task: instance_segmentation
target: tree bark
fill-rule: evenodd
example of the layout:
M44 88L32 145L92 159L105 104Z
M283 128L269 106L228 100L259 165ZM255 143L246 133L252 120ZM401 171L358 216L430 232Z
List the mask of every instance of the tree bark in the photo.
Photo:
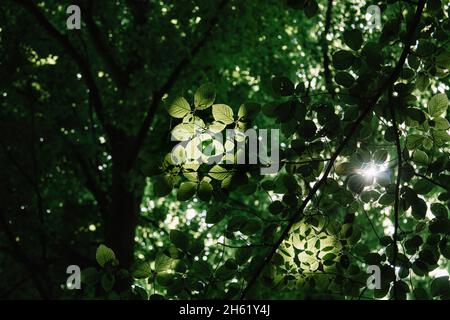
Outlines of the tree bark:
M143 189L138 187L131 187L130 180L131 177L144 180L144 178L133 175L132 171L126 169L126 160L128 159L129 139L125 137L115 137L113 144L112 153L113 159L112 178L112 182L109 193L111 199L108 212L105 218L105 242L114 252L119 262L119 268L129 270L133 263L134 259L134 241ZM116 290L121 291L128 289L131 283L131 279L126 279L123 281L117 281ZM141 182L136 185L141 185Z

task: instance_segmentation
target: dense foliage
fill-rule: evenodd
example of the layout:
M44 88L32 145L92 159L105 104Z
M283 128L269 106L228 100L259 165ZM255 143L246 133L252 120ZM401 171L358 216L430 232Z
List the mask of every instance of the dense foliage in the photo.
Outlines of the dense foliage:
M449 133L450 5L448 0L369 1L303 0L238 1L234 0L191 0L45 1L9 0L0 2L0 166L0 297L38 299L200 299L450 299L449 265L450 249L450 184ZM248 129L269 129L269 149L279 146L279 171L274 174L261 174L273 163L267 149L257 152L251 148L251 137L241 134ZM82 268L81 289L73 291L66 287L67 268L73 264ZM81 7L81 30L66 29L67 8L71 3ZM379 266L381 285L374 290L366 285L370 267ZM239 144L247 145L248 154L229 154L223 164L221 154ZM381 25L375 25L368 8L379 8ZM232 131L237 135L221 143L212 138ZM280 141L270 140L278 129ZM201 164L188 161L200 157Z

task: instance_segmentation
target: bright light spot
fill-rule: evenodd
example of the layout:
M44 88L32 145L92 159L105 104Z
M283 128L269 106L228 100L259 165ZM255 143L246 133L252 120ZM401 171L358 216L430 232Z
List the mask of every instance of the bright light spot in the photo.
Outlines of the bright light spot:
M381 177L386 174L387 167L384 163L384 165L377 165L373 163L370 163L358 170L358 174L359 173L366 178L371 179L379 177Z
M370 165L370 166L366 168L361 170L361 174L366 177L371 178L373 178L377 176L380 171L380 168L374 165Z
M170 230L176 229L179 223L179 218L175 216L171 215L173 214L169 214L166 216L166 220L164 222L168 227L169 231Z
M96 226L94 224L90 224L92 225L88 225L90 226L88 227L90 231L94 232L96 230Z
M76 77L78 78L76 79L81 79L82 77L83 76L79 73L77 73Z
M449 276L449 271L445 269L436 269L430 272L429 273L430 276L434 278L440 277L443 276Z
M197 212L195 209L190 208L186 210L186 219L189 220L193 219L196 216Z
M393 235L395 230L394 224L392 222L389 218L385 218L383 221L384 233L388 235Z

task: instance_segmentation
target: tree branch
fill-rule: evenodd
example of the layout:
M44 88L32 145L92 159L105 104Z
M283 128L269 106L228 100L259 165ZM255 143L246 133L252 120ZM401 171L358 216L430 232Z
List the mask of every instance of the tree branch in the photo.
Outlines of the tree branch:
M394 106L392 99L392 88L390 86L388 96L388 102L395 134L395 140L397 156L397 172L395 188L394 213L394 229L393 242L394 248L393 261L394 271L396 266L398 253L398 248L397 244L398 240L399 214L399 197L401 180L402 164L402 154L399 135L398 128ZM393 291L394 299L398 300L397 299L397 280L395 275L393 287Z
M112 49L108 48L109 44L101 32L99 28L94 20L93 5L93 0L79 0L75 2L80 5L80 7L84 8L83 12L86 12L83 17L90 35L93 41L93 43L97 51L104 61L107 67L111 73L112 77L118 86L122 88L126 87L128 83L128 77L121 67L117 62L114 56Z
M444 184L438 182L422 174L415 172L414 171L414 175L418 177L420 177L435 185L440 187L445 190L449 190L449 187L444 185Z
M369 100L368 106L364 109L352 125L344 139L336 150L326 168L322 177L312 188L302 203L297 213L293 216L291 220L285 228L279 238L271 249L269 253L265 258L263 262L257 269L255 273L248 282L241 295L241 299L245 298L248 292L252 287L263 270L266 265L270 262L273 256L288 234L291 228L301 215L308 204L320 187L325 183L330 172L333 167L335 161L355 133L361 123L367 115L371 112L378 100L387 88L393 85L398 78L408 55L413 41L415 32L423 11L426 0L419 0L419 1L414 18L408 29L406 36L405 35L404 47L398 62L392 72L390 76L380 87L376 92L373 98Z
M81 171L84 175L86 179L86 188L91 192L98 203L100 208L102 212L106 212L107 205L108 201L107 200L106 193L103 191L93 175L91 174L89 162L85 159L82 154L73 143L71 143L65 135L60 132L59 128L63 127L58 123L54 123L53 126L57 125L54 129L56 134L61 135L64 142L68 145L75 157L74 158L78 161ZM0 141L0 145L1 145L5 153L8 158L17 169L32 186L36 186L35 185L33 178L26 173L26 172L14 158L8 153L5 145ZM27 99L42 106L42 102L37 99L33 94L27 91L16 88L16 91Z
M219 5L215 14L206 25L207 25L206 30L203 36L197 44L191 51L189 56L183 58L173 70L166 81L161 88L154 92L153 91L152 99L143 122L137 134L131 150L127 166L128 170L132 168L142 147L158 107L164 94L171 90L181 73L190 63L193 58L207 42L210 36L212 31L219 19L220 13L224 8L228 4L229 0L222 0Z
M31 1L23 0L13 0L31 13L42 27L46 30L48 34L56 40L73 60L79 68L87 87L89 90L89 94L92 99L97 117L107 133L111 134L114 129L107 121L100 95L98 88L90 71L90 67L68 39L68 37L62 34L49 22L36 4Z
M88 190L90 190L94 197L98 203L102 214L106 214L107 206L108 202L106 194L101 188L97 182L95 178L91 173L90 166L87 160L85 160L79 151L73 143L69 141L64 137L63 138L68 145L79 164L81 170L86 180L85 184Z
M332 78L332 74L330 68L330 61L327 36L330 30L331 26L332 14L333 4L333 0L328 0L326 15L324 32L322 34L321 44L322 50L324 69L324 73L327 91L334 97L334 92Z

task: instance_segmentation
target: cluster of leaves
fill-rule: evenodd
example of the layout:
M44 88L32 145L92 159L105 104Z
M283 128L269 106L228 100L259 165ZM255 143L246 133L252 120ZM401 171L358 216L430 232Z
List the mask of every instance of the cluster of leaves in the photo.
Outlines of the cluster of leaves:
M1 32L0 54L2 58L2 121L1 162L3 166L1 192L7 200L0 213L1 243L9 253L1 256L3 295L50 298L44 287L65 296L68 291L56 291L64 277L58 270L90 254L92 244L115 242L103 239L103 233L117 237L119 243L136 244L132 264L133 249L97 247L96 266L82 270L82 291L71 293L87 298L127 299L260 298L311 298L376 299L383 298L450 299L449 277L432 275L449 269L450 243L450 184L448 91L450 62L448 2L438 0L390 1L381 2L382 30L370 29L365 22L366 5L359 1L275 0L262 2L223 0L216 14L210 0L196 0L179 6L175 1L117 1L93 8L92 23L77 34L49 28L66 18L65 11L50 4L14 6L0 4ZM269 162L257 152L257 164L237 164L239 158L248 160L253 154L226 154L240 142L253 152L242 132L249 128L281 129L280 172L262 177L259 170ZM366 287L368 265L381 267L381 288L372 291ZM179 92L209 81L196 90L164 101L166 111L157 107L165 93ZM35 30L23 29L23 21L35 23L35 16L49 23ZM32 261L30 275L21 289L26 261ZM233 140L223 135L228 129L235 133ZM167 143L167 130L171 131L173 144ZM241 104L249 98L261 102ZM103 232L112 225L115 232Z
M205 84L198 88L194 96L193 108L184 97L177 97L167 104L167 111L173 118L181 119L181 123L177 124L171 131L173 141L186 142L183 144L179 143L173 149L171 153L167 154L162 165L165 174L156 178L155 185L155 190L158 196L164 196L170 193L174 186L178 186L177 199L181 201L189 200L196 194L201 200L209 201L213 193L215 184L225 189L231 186L244 185L248 179L245 173L241 173L236 167L240 155L234 152L235 143L245 141L244 132L259 110L259 105L252 103L247 103L240 106L235 118L233 108L224 104L214 104L216 93L214 87L210 84ZM224 137L223 133L226 128L232 129L235 137ZM225 162L227 165L218 165ZM212 110L211 115L207 110ZM218 163L213 166L209 164ZM212 117L212 122L208 122Z
M448 276L427 280L428 273L448 263L450 226L447 209L449 197L447 148L450 137L447 117L448 99L445 93L435 93L423 107L429 83L448 76L448 49L431 44L448 38L448 34L429 16L425 17L416 35L418 43L407 56L407 64L400 66L399 79L384 87L396 67L390 44L405 36L402 21L412 22L414 10L409 10L405 18L394 4L388 12L392 17L384 26L378 39L365 39L362 31L356 28L344 30L342 41L348 48L340 48L331 53L336 91L316 95L309 83L293 81L284 76L272 77L272 91L277 100L262 105L261 111L268 121L280 126L286 146L282 151L280 172L275 176L260 178L245 166L240 170L247 176L246 183L254 186L244 189L268 193L267 211L260 217L251 217L246 213L224 212L223 188L231 199L241 185L217 185L213 188L218 208L207 209L206 222L215 225L224 224L224 236L232 242L239 240L262 247L256 251L245 244L235 252L235 261L240 261L239 271L224 280L235 280L250 284L253 277L246 272L264 266L251 295L258 296L258 287L295 290L302 286L301 294L329 296L333 291L344 297L361 297L366 291L367 265L378 265L381 270L382 287L373 291L373 298L382 298L388 295L395 298L411 297L420 299L432 297L449 298ZM308 199L312 183L318 182L325 169L325 164L338 148L342 136L348 135L367 103L374 103L373 111L360 121L358 129L332 161L337 162L316 192ZM174 117L191 119L190 114L199 108L194 100L194 111L186 101L183 108L174 103L169 106L169 113ZM213 119L224 125L236 124L231 108L221 112L221 118L216 117L213 104ZM285 221L295 221L279 247L273 245ZM391 233L385 231L385 221L401 220ZM206 165L204 171L213 179L218 166ZM295 2L303 10L312 5L313 1ZM392 106L395 110L397 127L393 127ZM401 162L399 183L394 177ZM305 198L311 201L309 207L302 207ZM242 252L252 252L243 262ZM442 14L440 7L428 11ZM178 188L178 195L184 191L182 182ZM273 256L268 255L271 248L277 249ZM398 154L397 137L402 151ZM171 162L165 169L174 170ZM400 269L396 280L395 267ZM189 193L189 198L195 195L195 190ZM224 169L222 178L228 178ZM197 191L199 199L205 198Z

